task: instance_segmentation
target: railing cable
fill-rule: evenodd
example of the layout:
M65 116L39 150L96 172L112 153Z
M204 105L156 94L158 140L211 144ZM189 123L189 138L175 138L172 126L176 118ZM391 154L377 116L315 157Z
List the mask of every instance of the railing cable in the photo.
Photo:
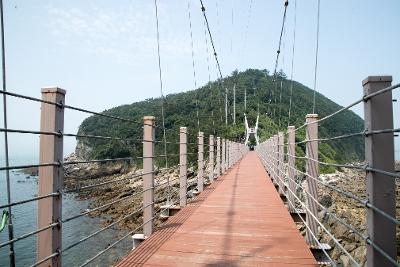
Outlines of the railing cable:
M336 244L349 258L356 266L360 266L359 264L350 254L339 242L334 236L319 220L304 203L300 199L288 186L287 188L290 192L299 202L307 212L307 214L311 216L320 226ZM280 175L277 175L278 179L282 182L283 182L280 177ZM271 169L275 174L276 176L276 172L275 172L272 167ZM312 231L309 232L312 234Z
M151 203L134 211L115 221L107 226L102 228L83 238L74 243L71 244L62 249L61 252L63 253L74 247L91 238L110 228L118 223L123 221L143 210L145 208L149 206L154 204L155 203Z
M56 106L60 108L63 108L81 112L84 113L98 116L107 118L136 124L143 125L143 122L136 121L131 119L121 117L107 114L104 112L102 113L85 109L68 105L64 105L66 104L59 102L61 103L50 101L44 100L37 98L20 94L6 91L2 90L0 90L0 94L11 96L17 98L19 98L36 102L43 103ZM155 127L160 127L156 125Z
M320 119L307 123L305 123L299 127L294 130L297 131L307 126L315 123L319 123L339 114L355 106L372 98L387 92L392 91L398 88L400 88L400 83L393 85L375 92L367 95L365 95L360 99L352 103L347 106L343 107L336 111L328 115L327 115Z
M361 233L351 225L347 223L339 218L333 213L327 211L327 216L331 216L350 230L360 237L367 243L371 245L382 255L390 261L395 265L398 266L398 264L395 259L392 258L376 244L367 236ZM365 205L364 206L372 209L393 222L399 226L399 221L382 211L367 201L358 200ZM303 189L304 192L312 198L314 202L320 206L321 208L326 210L326 208L320 203L303 187L298 183L288 176L280 170L278 171L284 175L284 176L294 182L298 186ZM291 168L298 172L302 173L318 182L322 182L317 179L292 167L287 164L284 165ZM293 193L289 187L287 187L290 192L298 199L301 205L307 209L298 197ZM264 157L260 154L261 158L266 162L270 162L271 161L266 161ZM271 168L271 171L276 175L275 169ZM272 160L280 162L280 161L271 157ZM277 176L280 181L282 181L280 177ZM321 225L318 219L317 222ZM288 201L291 200L287 197ZM357 198L352 199L358 199Z

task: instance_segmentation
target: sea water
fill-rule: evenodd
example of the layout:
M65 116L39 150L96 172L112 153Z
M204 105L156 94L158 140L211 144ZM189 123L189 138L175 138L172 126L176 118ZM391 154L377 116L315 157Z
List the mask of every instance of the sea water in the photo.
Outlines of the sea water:
M113 229L109 229L93 237L69 250L62 254L62 266L79 266L125 234L126 232ZM77 219L64 223L62 227L62 240L63 248L87 236L103 227L99 218L91 218L87 216L83 216ZM30 232L36 230L37 210L37 201L33 201L28 203L12 207L12 218L14 226L14 238ZM10 171L10 176L11 198L12 202L28 199L37 196L38 180L37 176L30 176L18 171ZM15 242L14 246L16 262L16 266L30 266L36 262L36 234L20 241ZM109 266L122 257L132 248L132 242L129 237L114 248L105 253L87 266ZM67 194L63 196L62 212L63 210L63 219L80 213L88 208L89 202L85 200L78 200L74 194ZM0 170L0 205L7 204L6 183L6 173ZM9 266L9 246L0 248L0 266ZM17 160L11 160L9 165L32 164L38 163L37 161ZM0 243L8 241L8 229L7 225L0 234Z

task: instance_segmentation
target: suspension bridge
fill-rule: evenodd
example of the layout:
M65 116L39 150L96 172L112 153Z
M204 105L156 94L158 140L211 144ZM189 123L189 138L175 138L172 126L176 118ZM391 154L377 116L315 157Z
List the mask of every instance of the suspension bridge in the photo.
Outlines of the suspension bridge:
M102 259L124 242L132 242L132 250L125 251L124 256L113 263L117 266L342 266L399 266L396 233L400 222L396 214L396 183L400 177L394 166L394 138L400 129L394 127L392 92L400 88L400 84L392 84L392 76L370 76L361 82L360 97L350 104L322 117L315 113L315 98L318 56L318 43L316 53L313 108L301 124L291 125L289 108L289 124L286 129L281 122L281 108L282 95L274 95L272 90L267 104L271 106L270 115L279 121L279 129L265 140L258 138L259 113L254 127L250 126L245 115L244 131L246 139L232 138L216 132L213 112L212 117L213 132L208 134L203 131L198 108L199 96L195 95L197 121L196 130L183 125L174 134L179 140L167 140L165 117L157 0L155 0L161 105L161 119L148 114L141 120L117 116L67 104L67 91L57 87L46 87L41 90L42 98L20 94L7 90L5 79L4 29L2 24L3 42L3 78L4 126L0 131L4 133L6 162L0 169L7 174L7 203L0 205L0 209L4 209L2 227L8 231L8 241L1 240L0 249L8 251L9 266L18 266L15 244L34 236L38 239L35 246L36 258L31 266L62 266L64 257L75 247L85 251L85 243L122 222L135 218L141 221L138 226L111 240L104 240L103 248L84 259L79 266L95 265L108 265ZM66 166L84 164L105 164L111 162L139 162L143 169L133 175L123 178L69 188L64 188ZM140 147L141 157L108 158L87 160L64 160L64 138L70 138L115 141ZM64 133L64 113L66 109L127 124L142 130L142 137L131 138L116 136ZM63 215L63 195L128 183L134 180L140 185L132 194L74 214ZM140 204L120 218L69 244L65 244L62 239L67 224L98 211L132 200L139 199ZM358 164L326 162L319 157L319 145L324 142L337 142L354 137L362 137L365 143L365 162ZM41 104L41 130L13 129L7 127L7 97ZM8 157L8 134L27 134L40 136L40 158L38 164L10 165ZM317 127L357 105L363 105L365 125L363 131L333 136L321 136ZM358 229L351 220L327 209L320 199L320 188L326 189L361 206L366 213L366 229ZM365 176L366 195L362 197L320 178L320 166L356 170ZM10 186L10 171L38 167L38 196L13 202ZM14 235L13 208L37 201L37 229L20 235ZM365 248L365 259L357 258L354 251L345 246L326 223L326 217L343 226L349 234L363 241ZM209 40L215 60L222 97L225 91L225 124L228 124L227 89L223 90L223 76L204 4L200 0L206 44ZM284 1L284 12L273 76L275 88L282 93L282 82L279 83L278 64L288 5L288 1ZM188 18L190 26L194 88L197 89L190 7L188 0ZM178 170L178 177L158 177L161 170L165 172ZM250 139L255 139L255 150L250 152L248 144ZM165 167L156 167L156 159L165 160ZM171 167L171 157L177 157L179 164ZM334 248L339 252L339 260L331 255ZM156 146L162 146L163 154L156 153ZM190 175L189 167L196 167L195 175ZM298 148L304 148L305 155L298 155ZM292 103L293 77L292 81L289 107ZM235 101L232 121L236 123ZM322 235L329 236L329 244L323 239ZM220 102L220 120L223 125L222 111ZM235 96L236 85L232 88Z

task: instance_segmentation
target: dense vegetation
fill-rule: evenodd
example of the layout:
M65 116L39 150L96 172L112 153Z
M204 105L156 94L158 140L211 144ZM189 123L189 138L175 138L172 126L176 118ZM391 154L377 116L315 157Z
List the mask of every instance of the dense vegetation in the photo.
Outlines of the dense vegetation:
M288 116L291 81L287 79L284 73L280 72L276 84L267 70L258 70L251 69L240 73L236 72L220 81L212 82L196 90L175 94L167 95L164 99L165 123L168 154L176 155L178 150L178 139L179 127L184 126L188 127L189 135L189 141L195 143L198 129L197 123L196 104L199 111L200 130L204 132L206 137L210 134L222 136L240 141L244 141L244 113L246 112L250 125L254 125L258 109L260 114L259 134L262 141L278 131L285 131L288 124ZM136 120L137 124L96 116L89 117L80 125L79 134L87 134L140 139L142 135L141 118L146 115L152 115L156 117L156 140L163 141L161 109L162 102L161 98L153 98L143 101L117 107L105 111L103 113ZM320 160L330 162L344 162L360 160L363 154L363 139L358 137L348 139L320 143ZM80 142L91 148L89 157L93 158L136 157L141 156L141 142L127 142L96 139L81 139ZM321 123L319 127L319 137L327 137L360 131L363 129L363 120L351 111L346 111ZM306 114L312 111L313 91L300 83L294 81L290 125L300 126L304 123ZM339 109L339 105L320 94L316 92L316 112L321 118ZM225 126L225 94L221 88L228 88L229 113L228 126ZM232 88L236 83L236 125L233 125L233 99ZM296 141L304 140L306 132L302 129L296 133ZM164 154L162 143L156 143L156 151L158 155ZM304 155L305 146L301 145L295 149L298 156ZM169 161L174 164L178 160L176 156L170 156ZM247 109L244 108L245 88L247 93ZM160 156L157 164L164 164ZM192 144L191 150L195 153L195 146ZM323 171L329 171L326 167Z

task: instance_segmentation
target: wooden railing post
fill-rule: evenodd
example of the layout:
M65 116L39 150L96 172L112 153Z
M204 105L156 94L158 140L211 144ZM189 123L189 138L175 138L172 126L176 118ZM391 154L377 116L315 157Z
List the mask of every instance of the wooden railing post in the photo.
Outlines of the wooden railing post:
M366 174L366 189L369 203L373 205L390 216L396 219L396 194L395 179L384 174L371 171ZM379 134L373 134L365 136L365 158L369 167L382 170L387 172L394 173L394 138L393 133L383 133ZM384 93L369 99L364 102L364 111L365 129L368 131L387 129L393 129L393 118L392 91L388 91ZM367 230L369 238L392 258L397 260L396 241L396 224L381 215L372 209L367 209ZM364 95L370 94L387 87L391 86L392 76L368 76L362 83L364 90ZM367 243L367 267L392 266L392 263L387 259L372 246Z
M307 156L306 171L307 175L306 177L308 194L306 194L306 203L308 210L306 213L306 220L308 227L306 233L306 237L307 243L310 247L314 248L318 248L318 244L313 236L318 237L318 226L316 218L318 218L318 212L317 205L314 199L318 199L318 196L316 180L319 176L318 160L318 141L315 140L318 139L318 124L314 122L319 119L317 114L307 114L306 119L306 140L314 140L306 142L306 158ZM310 178L313 177L314 179Z
M209 182L213 182L214 178L214 137L215 136L211 135L209 137Z
M144 116L143 137L143 155L143 195L143 233L145 237L149 237L153 233L154 229L154 164L154 149L155 127L155 118L152 116Z
M274 176L273 174L274 180L273 178L274 184L278 184L279 165L278 162L279 157L278 156L279 151L278 148L278 135L274 135L273 143L274 151L273 150L274 159L273 163L274 167Z
M233 151L234 155L234 164L236 164L237 160L238 162L239 152L238 143L235 142L234 145L234 153Z
M269 139L268 139L266 140L265 141L265 164L267 165L266 170L269 176Z
M217 176L218 178L221 174L221 141L220 137L217 137L217 155L216 164L217 172Z
M271 151L270 156L271 154L270 160L271 158L271 173L270 175L272 179L273 183L275 183L275 155L276 157L275 150L275 136L272 136L270 140L271 142L271 148L270 146Z
M230 161L231 168L235 163L234 155L235 153L235 142L231 141L233 142L230 142L231 158L231 163Z
M226 139L224 140L225 146L225 165L224 163L225 167L225 172L229 171L228 170L228 140Z
M270 145L269 150L269 156L270 168L269 173L270 171L270 175L273 181L273 177L274 173L273 174L274 166L274 160L273 162L274 156L274 146L273 148L274 142L273 144L274 140L274 137L272 136L269 140L269 147Z
M230 167L231 163L231 146L230 148L231 143L230 140L227 140L227 168L228 170L231 166Z
M180 127L180 191L179 189L180 195L179 193L180 199L180 206L182 207L186 206L187 202L187 128L185 127Z
M236 163L238 162L240 158L240 155L241 151L240 153L241 148L240 147L240 143L236 143L235 146L235 152L236 156L235 159L235 163Z
M229 143L228 139L225 139L225 172L227 172L229 168Z
M284 134L283 132L279 132L278 135L278 162L278 170L279 168L278 174L279 180L278 178L279 189L279 193L282 195L284 195L284 181L285 177L284 168Z
M199 132L198 135L198 191L201 192L203 191L204 183L204 134L203 132Z
M226 171L226 139L222 139L222 152L221 150L222 157L222 161L221 165L222 173L224 174Z
M269 139L267 139L264 143L263 149L264 151L265 160L266 164L266 171L268 174L269 176L269 169L268 171L269 167Z
M62 239L62 230L61 226L62 212L62 198L59 194L58 196L38 200L37 223L37 228L43 228L55 223L60 223L59 225L41 232L37 236L37 260L39 261L53 254L61 251ZM59 165L39 167L39 174L38 195L41 196L53 193L60 193L63 188L64 176L62 164L63 160L63 140L62 136L48 135L40 135L40 164L45 163L61 163ZM44 132L58 132L62 133L64 129L64 108L54 105L42 103L41 108L41 119L40 130ZM42 100L59 103L64 104L66 91L57 87L50 87L46 88L42 88ZM40 266L62 266L61 258L61 254L58 255L42 263Z
M288 189L289 210L292 213L296 212L295 211L295 205L294 207L295 199L294 195L296 191L295 174L296 176L295 169L295 127L293 126L288 126L288 181L289 191Z
M231 141L229 142L230 146L229 144L230 157L229 164L231 168L234 164L234 142Z

